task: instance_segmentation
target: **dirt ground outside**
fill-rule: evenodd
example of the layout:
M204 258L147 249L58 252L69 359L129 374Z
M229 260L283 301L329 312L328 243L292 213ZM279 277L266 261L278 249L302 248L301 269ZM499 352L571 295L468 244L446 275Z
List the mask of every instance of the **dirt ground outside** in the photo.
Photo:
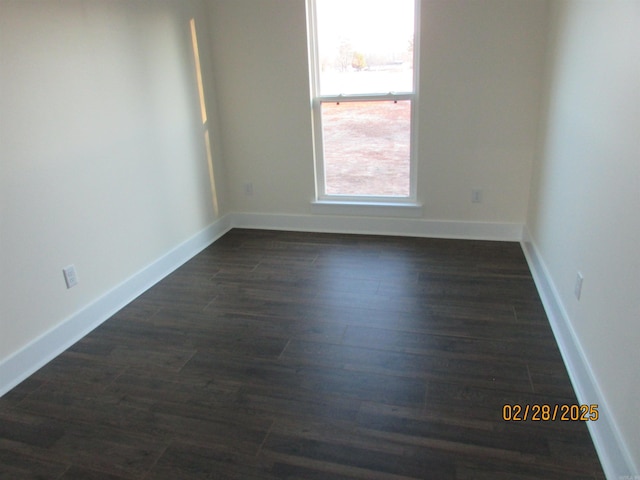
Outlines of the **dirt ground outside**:
M410 192L410 128L411 106L410 101L379 101L377 102L358 102L324 103L322 109L326 194L341 195L409 196Z

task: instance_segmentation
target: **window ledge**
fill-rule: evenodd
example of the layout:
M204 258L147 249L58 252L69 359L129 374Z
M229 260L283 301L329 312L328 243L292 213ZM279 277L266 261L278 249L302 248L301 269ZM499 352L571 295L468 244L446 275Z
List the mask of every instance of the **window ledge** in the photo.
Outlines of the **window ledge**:
M372 216L383 217L394 217L417 218L422 217L423 205L413 202L393 202L373 201L369 202L363 201L316 200L311 202L311 213L315 214L330 215Z

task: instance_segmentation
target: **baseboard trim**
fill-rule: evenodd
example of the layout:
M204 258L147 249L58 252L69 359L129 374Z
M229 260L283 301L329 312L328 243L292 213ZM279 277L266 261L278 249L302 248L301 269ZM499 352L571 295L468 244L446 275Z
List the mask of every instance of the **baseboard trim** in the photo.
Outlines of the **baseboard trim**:
M158 259L77 312L12 355L0 362L0 397L93 330L134 299L234 227L243 228L361 234L392 235L462 239L510 241L519 241L522 236L522 225L514 223L492 223L425 220L413 218L393 218L334 215L299 215L244 213L235 213L226 215L181 244L175 247Z
M248 213L231 213L233 227L239 228L301 231L331 233L386 235L482 240L511 241L520 241L522 237L522 224L514 223L445 221L410 218L401 218L331 215L303 215Z
M543 304L579 402L583 404L599 404L599 417L598 422L586 422L606 477L611 480L618 480L623 478L636 479L638 471L607 405L606 399L601 390L580 343L570 322L569 317L547 268L526 226L523 229L521 245Z
M522 225L506 223L427 221L415 219L313 215L288 215L236 213L226 215L147 266L24 347L0 363L0 397L6 393L93 330L134 299L187 261L234 227L240 228L366 234L394 235L511 241L521 239Z
M91 303L0 363L0 397L6 393L93 330L130 302L212 243L232 228L230 217L222 217L192 237L180 244Z
M233 228L242 228L360 234L372 234L483 240L520 241L546 312L580 403L599 403L600 421L587 423L607 479L632 478L638 471L610 413L607 404L569 320L568 316L542 258L527 229L520 224L471 222L433 221L409 218L380 218L318 215L288 215L248 213L233 213L220 218L208 227L174 248L87 306L0 363L0 397L93 330L134 299Z

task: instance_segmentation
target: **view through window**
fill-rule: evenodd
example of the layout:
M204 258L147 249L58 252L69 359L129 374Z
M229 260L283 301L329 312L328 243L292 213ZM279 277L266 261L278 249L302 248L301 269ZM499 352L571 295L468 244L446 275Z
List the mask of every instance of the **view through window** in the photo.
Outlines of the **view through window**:
M412 184L412 114L415 92L414 44L416 35L414 30L416 5L414 0L309 0L311 54L316 160L318 198L339 196L345 198L378 197L407 199L414 195Z

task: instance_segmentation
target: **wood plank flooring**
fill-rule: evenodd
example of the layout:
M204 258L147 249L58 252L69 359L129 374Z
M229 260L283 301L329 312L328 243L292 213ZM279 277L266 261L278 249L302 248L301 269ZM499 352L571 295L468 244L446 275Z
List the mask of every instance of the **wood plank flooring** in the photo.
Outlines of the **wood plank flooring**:
M605 479L584 422L504 422L501 415L503 404L576 404L574 393L519 245L511 243L240 230L236 228L115 315L103 325L0 399L0 479L247 479L334 480Z

